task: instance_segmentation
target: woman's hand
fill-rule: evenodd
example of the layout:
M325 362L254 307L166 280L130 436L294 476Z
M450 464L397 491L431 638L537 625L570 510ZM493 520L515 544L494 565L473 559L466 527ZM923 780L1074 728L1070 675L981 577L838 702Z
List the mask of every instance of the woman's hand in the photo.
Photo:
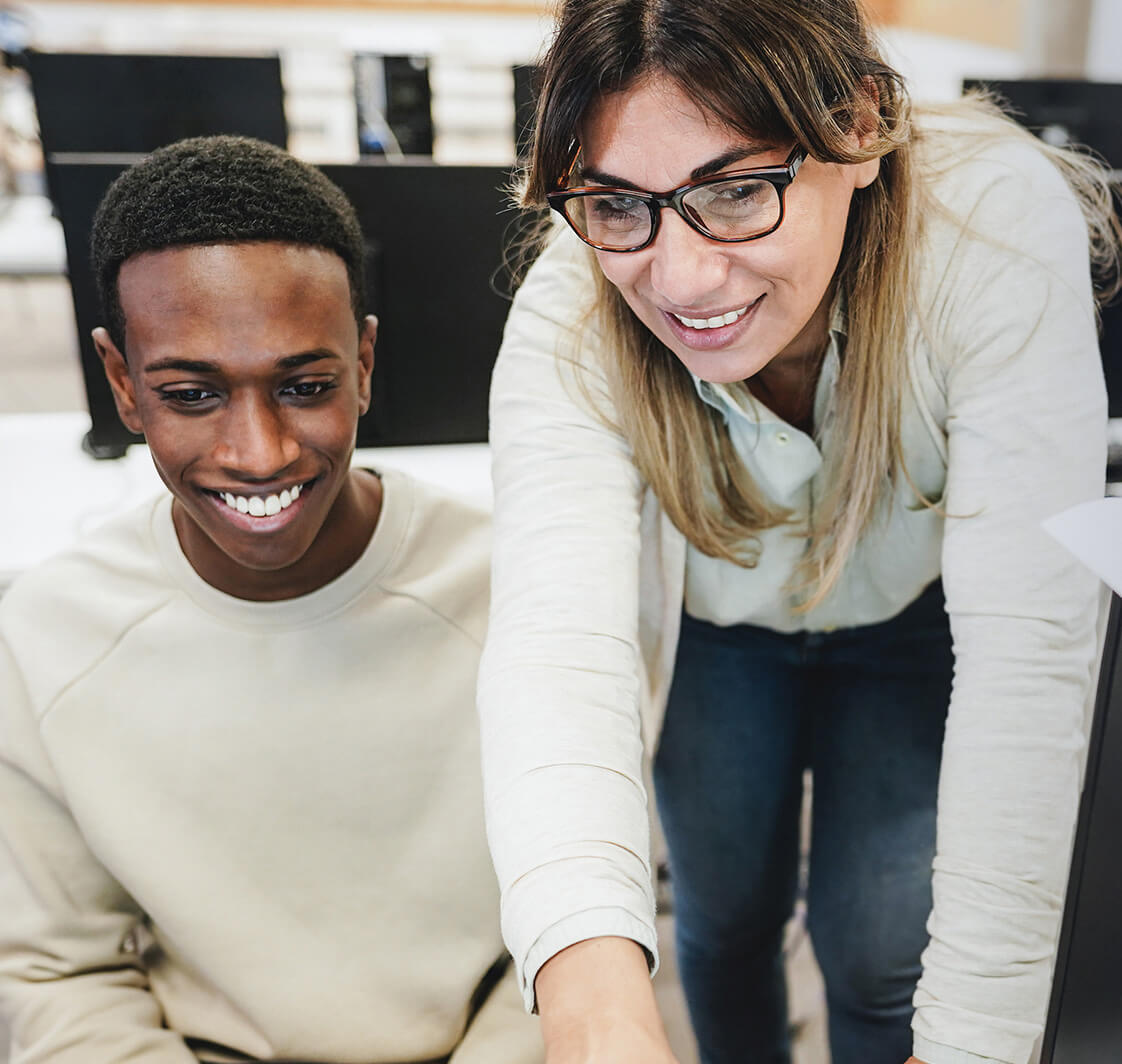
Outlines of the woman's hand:
M671 1051L656 1006L644 951L630 939L604 937L582 941L560 952L542 966L534 983L546 1049L546 1064L678 1064Z

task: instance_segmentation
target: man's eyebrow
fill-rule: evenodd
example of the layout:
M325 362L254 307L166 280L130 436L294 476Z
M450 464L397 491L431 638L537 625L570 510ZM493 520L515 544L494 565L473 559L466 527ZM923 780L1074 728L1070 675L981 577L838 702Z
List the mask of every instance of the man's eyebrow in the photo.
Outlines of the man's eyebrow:
M735 163L767 153L775 149L775 144L756 142L736 145L720 155L702 164L691 171L690 181L698 181L721 172ZM582 182L586 181L607 186L643 191L633 182L605 172L590 168L581 168L580 175Z
M169 370L191 373L204 374L211 374L219 372L219 368L216 364L203 360L195 360L170 357L153 361L144 367L144 373L152 373Z
M144 373L154 373L164 371L172 371L204 375L219 374L222 368L212 361L169 357L152 362L144 367ZM322 360L338 360L340 356L329 349L316 349L283 357L276 362L277 369L293 369Z
M319 348L309 351L280 358L276 364L278 368L287 369L297 368L312 363L323 360L340 360L339 354L328 349Z

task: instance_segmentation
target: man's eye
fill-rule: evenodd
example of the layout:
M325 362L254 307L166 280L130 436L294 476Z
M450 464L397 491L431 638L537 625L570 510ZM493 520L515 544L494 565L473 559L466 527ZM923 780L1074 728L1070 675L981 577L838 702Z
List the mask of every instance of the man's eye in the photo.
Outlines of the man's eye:
M282 394L302 398L315 398L325 394L336 387L335 381L320 380L318 381L299 381L285 386L282 390Z
M173 388L171 389L161 389L158 394L161 401L177 403L183 405L195 405L217 397L217 393L207 389L197 388Z

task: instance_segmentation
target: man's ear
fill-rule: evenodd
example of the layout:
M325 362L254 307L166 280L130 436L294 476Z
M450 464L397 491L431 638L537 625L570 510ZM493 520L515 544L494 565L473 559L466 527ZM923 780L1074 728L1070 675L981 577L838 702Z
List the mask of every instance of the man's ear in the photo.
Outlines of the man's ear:
M358 391L361 411L364 415L370 407L371 399L371 386L374 356L374 350L379 320L373 315L366 315L359 337L358 361L359 365Z
M99 327L93 330L92 337L109 383L120 420L132 433L143 434L137 407L135 391L127 363L123 355L116 346L105 328Z

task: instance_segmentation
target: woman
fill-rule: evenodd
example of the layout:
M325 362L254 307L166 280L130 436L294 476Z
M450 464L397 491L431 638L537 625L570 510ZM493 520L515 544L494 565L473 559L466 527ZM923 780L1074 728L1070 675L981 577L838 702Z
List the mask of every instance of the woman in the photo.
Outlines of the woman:
M781 937L798 888L798 818L804 769L814 778L807 918L827 987L833 1064L1025 1064L1042 1024L1078 789L1084 708L1094 661L1095 584L1039 531L1042 518L1102 492L1105 414L1090 265L1113 267L1117 227L1102 180L1089 161L1048 150L980 103L911 116L900 78L879 59L854 0L568 0L546 61L524 203L548 203L568 222L531 269L514 303L492 390L496 533L492 619L480 683L490 838L504 897L504 928L530 1004L540 1008L551 1064L671 1061L646 976L656 958L640 722L655 753L654 788L669 848L682 978L704 1064L788 1061Z

